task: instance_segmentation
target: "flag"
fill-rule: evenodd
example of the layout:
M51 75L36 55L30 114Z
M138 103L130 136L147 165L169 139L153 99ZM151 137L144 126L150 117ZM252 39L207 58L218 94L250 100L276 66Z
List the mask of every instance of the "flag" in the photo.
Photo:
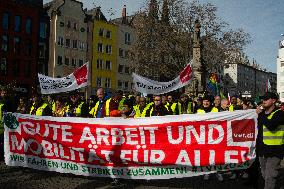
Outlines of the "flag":
M210 94L214 96L219 95L220 95L220 92L218 82L218 78L217 74L213 73L210 76L209 80L207 84L207 89Z
M229 106L231 103L231 98L229 92L228 94L228 98Z
M271 86L269 79L268 79L266 83L266 92L270 92Z

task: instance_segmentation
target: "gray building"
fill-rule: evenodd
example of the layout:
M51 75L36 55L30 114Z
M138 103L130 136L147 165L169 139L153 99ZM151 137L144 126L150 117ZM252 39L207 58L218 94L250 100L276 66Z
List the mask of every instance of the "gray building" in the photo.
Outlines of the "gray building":
M229 93L231 95L240 95L248 97L256 97L257 95L261 95L265 93L267 88L267 83L269 79L269 81L271 86L270 91L275 92L276 92L276 85L277 77L276 73L268 72L266 70L262 70L258 68L254 65L253 66L244 64L230 63L231 64L226 64L224 68L224 79L223 77L224 85L224 91L225 93Z
M126 92L132 91L133 87L132 68L134 66L132 66L129 58L132 45L134 44L136 39L135 36L135 30L131 25L131 18L126 15L126 8L125 4L122 10L122 17L111 21L114 23L118 26L117 37L117 49L118 47L117 56L117 88L122 91Z

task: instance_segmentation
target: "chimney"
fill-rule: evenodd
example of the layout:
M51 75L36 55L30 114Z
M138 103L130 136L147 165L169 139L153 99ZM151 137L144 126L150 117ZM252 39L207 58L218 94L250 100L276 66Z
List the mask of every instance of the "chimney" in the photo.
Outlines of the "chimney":
M127 21L126 16L126 5L124 5L122 11L122 23L126 24Z

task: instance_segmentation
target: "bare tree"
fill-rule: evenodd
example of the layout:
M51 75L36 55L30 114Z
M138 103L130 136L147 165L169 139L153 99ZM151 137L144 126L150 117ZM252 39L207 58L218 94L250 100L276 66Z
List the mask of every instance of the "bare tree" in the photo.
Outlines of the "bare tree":
M136 29L136 35L137 39L131 51L132 55L129 61L136 62L133 66L136 72L142 75L163 81L174 77L192 58L194 24L195 20L199 20L201 24L202 46L202 58L207 72L225 63L225 60L229 61L233 61L231 53L237 53L242 54L245 47L250 41L250 35L241 29L234 30L229 27L229 25L217 16L217 7L210 3L201 4L197 1L188 2L184 0L158 0L160 1L149 0L149 6L134 15L132 24Z

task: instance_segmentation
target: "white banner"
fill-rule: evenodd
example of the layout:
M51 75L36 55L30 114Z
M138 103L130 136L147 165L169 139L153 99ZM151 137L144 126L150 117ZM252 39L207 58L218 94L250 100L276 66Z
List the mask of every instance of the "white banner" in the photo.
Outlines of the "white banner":
M49 94L65 92L71 91L88 86L89 82L88 80L89 76L89 64L88 62L76 70L71 74L65 77L61 78L54 78L42 75L43 74L38 74L39 81L42 95L43 94Z
M132 74L135 90L141 93L152 94L158 95L161 94L167 93L178 89L189 84L191 82L193 74L192 71L191 66L189 63L180 74L174 80L167 82L160 82L149 79L141 76L134 73Z

